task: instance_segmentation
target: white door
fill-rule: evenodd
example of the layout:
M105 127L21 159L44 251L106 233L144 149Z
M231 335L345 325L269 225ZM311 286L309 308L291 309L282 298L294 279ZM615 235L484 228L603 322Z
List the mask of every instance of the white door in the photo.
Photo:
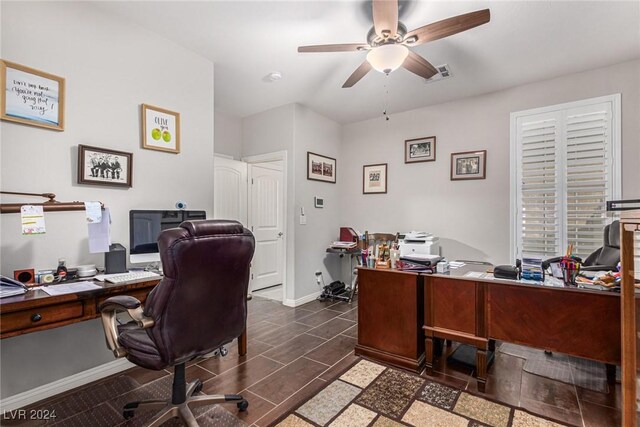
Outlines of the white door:
M246 227L248 224L247 219L248 213L247 208L248 192L247 187L248 179L248 167L247 163L216 156L214 159L214 219L231 219L239 221Z
M272 162L255 163L249 165L250 192L249 201L249 223L255 238L255 252L252 264L252 291L282 284L284 275L284 224L283 161L274 161Z

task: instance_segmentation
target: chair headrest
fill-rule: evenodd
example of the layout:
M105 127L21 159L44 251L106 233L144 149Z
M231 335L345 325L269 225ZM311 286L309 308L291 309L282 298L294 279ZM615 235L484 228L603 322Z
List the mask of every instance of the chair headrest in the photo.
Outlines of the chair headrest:
M191 236L219 235L230 234L242 234L244 229L243 226L239 222L230 220L194 220L192 221L186 221L180 224L180 227L188 231Z
M607 225L608 231L608 246L620 249L620 230L619 221L617 220L612 222L608 227Z

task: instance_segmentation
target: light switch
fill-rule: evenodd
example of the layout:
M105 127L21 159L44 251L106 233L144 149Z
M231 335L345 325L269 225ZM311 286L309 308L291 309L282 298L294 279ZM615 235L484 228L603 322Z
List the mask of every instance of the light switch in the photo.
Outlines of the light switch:
M300 225L305 225L307 224L307 220L306 215L300 215Z

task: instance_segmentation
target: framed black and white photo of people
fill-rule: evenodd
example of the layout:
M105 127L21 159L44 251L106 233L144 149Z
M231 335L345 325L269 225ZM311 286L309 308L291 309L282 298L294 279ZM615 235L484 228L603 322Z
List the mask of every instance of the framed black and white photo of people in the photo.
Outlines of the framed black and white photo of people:
M336 159L310 152L307 152L307 179L332 183L336 183Z
M486 164L487 150L477 150L479 151L460 152L451 154L451 180L463 180L486 179Z
M123 187L132 187L132 153L82 145L78 145L78 184L101 185Z
M436 137L434 136L405 140L405 163L411 163L435 161L436 159Z

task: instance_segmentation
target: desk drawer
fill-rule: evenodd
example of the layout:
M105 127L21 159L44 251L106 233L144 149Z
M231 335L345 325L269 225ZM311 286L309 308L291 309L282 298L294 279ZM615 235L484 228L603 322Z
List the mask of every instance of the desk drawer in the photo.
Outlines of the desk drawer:
M81 301L77 301L67 303L36 308L16 312L1 314L0 329L2 334L18 330L27 329L39 326L82 317L83 315L83 305Z

